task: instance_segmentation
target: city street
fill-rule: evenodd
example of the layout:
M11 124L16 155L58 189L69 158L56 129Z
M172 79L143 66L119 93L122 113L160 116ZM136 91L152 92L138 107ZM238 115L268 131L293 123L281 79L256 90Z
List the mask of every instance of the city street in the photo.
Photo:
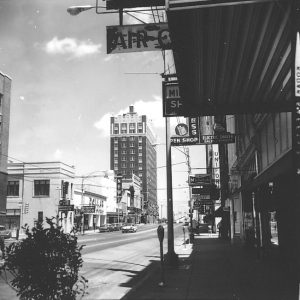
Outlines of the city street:
M84 262L83 268L80 273L88 279L88 290L89 294L84 298L89 299L121 299L136 283L135 276L139 275L139 281L143 280L143 277L148 275L141 272L153 261L159 261L159 244L157 236L157 225L141 225L136 233L123 233L120 231L84 235L79 237L79 243L86 245L82 251ZM174 224L174 234L175 238L181 235L183 240L182 224ZM167 226L165 225L164 253L167 253Z

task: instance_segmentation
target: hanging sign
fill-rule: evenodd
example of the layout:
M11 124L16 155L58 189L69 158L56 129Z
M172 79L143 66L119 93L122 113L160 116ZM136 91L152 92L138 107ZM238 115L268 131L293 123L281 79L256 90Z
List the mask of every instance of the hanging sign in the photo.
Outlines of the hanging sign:
M168 27L168 23L155 23L151 24L136 24L120 26L107 26L107 54L123 53L134 52L162 50L167 50L171 49L171 42L170 35Z
M184 116L184 104L180 96L179 90L179 86L178 81L163 81L163 116L165 117Z

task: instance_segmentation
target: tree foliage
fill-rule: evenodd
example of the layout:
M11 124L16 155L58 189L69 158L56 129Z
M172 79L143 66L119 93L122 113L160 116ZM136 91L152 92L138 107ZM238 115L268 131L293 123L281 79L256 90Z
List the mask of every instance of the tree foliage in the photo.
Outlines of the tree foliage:
M6 250L5 257L4 269L9 271L15 276L11 283L16 289L21 299L76 299L76 296L85 296L87 285L87 281L83 276L79 276L79 270L82 266L83 262L81 255L81 251L83 247L78 245L77 238L73 233L69 234L63 232L61 226L56 225L53 220L46 218L46 223L49 225L46 229L40 221L31 231L27 225L25 228L27 238L21 241L15 242L9 245Z

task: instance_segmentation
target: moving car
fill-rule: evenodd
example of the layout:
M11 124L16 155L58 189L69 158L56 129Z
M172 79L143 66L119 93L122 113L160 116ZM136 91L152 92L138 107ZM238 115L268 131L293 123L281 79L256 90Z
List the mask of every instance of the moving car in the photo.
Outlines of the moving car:
M122 228L122 233L131 232L135 232L137 231L137 227L136 225L132 223L127 223L129 224L125 224Z
M99 228L99 232L109 232L113 231L113 228L111 224L103 224L105 225L101 225Z
M5 239L11 238L11 231L4 228L6 227L2 225L0 225L0 237L4 238Z

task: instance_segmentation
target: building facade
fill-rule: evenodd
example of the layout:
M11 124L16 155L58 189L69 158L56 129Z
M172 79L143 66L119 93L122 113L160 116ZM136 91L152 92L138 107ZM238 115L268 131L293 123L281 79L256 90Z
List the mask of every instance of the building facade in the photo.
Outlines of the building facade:
M73 227L74 211L72 208L73 202L73 184L75 173L74 167L60 162L40 162L20 163L8 162L8 169L7 197L6 216L6 227L10 229L20 229L22 232L22 227L26 224L31 228L39 221L45 221L45 218L57 218L62 226L65 232L70 232Z
M295 256L293 252L296 234L293 223L297 216L291 202L293 197L288 192L293 190L292 157L291 113L279 113L273 114L240 115L228 117L227 126L237 134L237 143L228 147L228 159L230 167L230 184L229 184L231 208L232 238L241 237L245 243L259 247L264 253L278 249L282 256L290 260Z
M4 225L6 217L6 202L7 174L7 158L8 152L9 134L10 114L11 80L8 76L3 74L0 71L0 155L0 215L0 225Z
M123 178L132 178L132 173L139 177L141 181L142 191L143 214L142 221L152 222L158 216L157 195L157 155L155 147L155 137L150 122L146 115L139 116L134 110L134 106L130 106L128 113L122 115L111 117L110 129L111 137L111 169L113 169L116 174L122 174Z
M76 178L74 185L74 197L75 223L78 228L82 230L88 230L95 229L108 222L108 216L110 211L116 211L116 186L114 172L115 171L110 170L106 171L98 171L94 172L89 175Z

